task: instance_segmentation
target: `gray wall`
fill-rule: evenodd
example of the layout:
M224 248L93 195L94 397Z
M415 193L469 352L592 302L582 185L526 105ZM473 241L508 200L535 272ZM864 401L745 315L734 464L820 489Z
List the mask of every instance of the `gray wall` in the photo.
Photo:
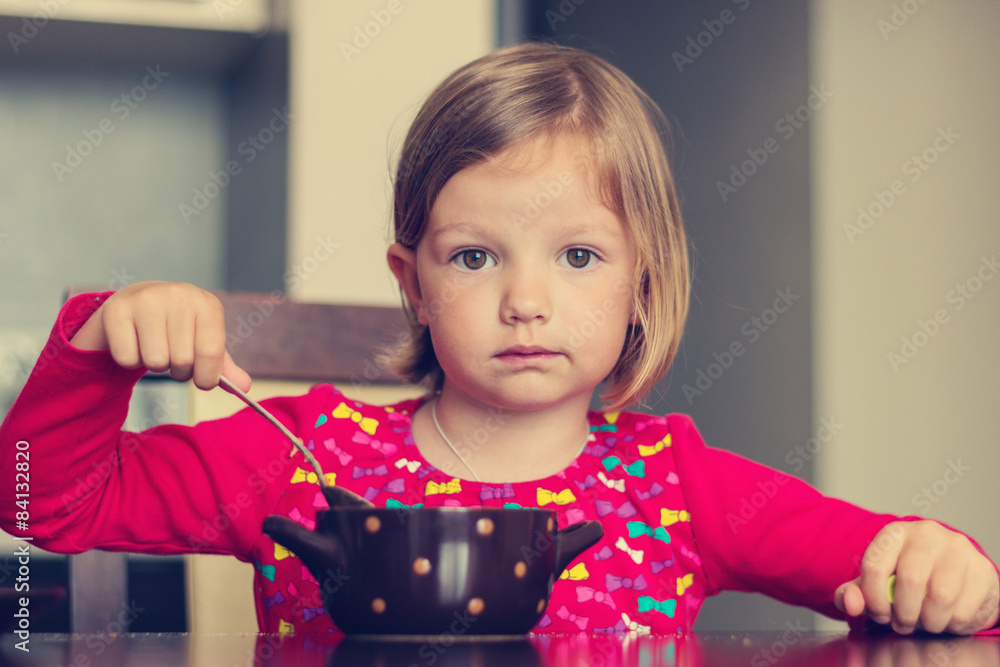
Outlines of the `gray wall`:
M691 414L707 443L811 480L811 465L793 472L784 457L811 437L809 168L808 163L809 124L776 128L777 121L807 102L809 95L808 76L807 3L786 0L771 2L715 0L700 3L588 2L578 5L553 0L535 5L533 33L597 52L629 74L663 109L675 128L673 159L686 227L693 246L694 283L690 317L674 368L649 399L651 413L680 412ZM780 630L789 619L809 626L812 614L756 594L725 593L706 602L696 627L700 630ZM740 165L772 138L766 162L723 201L716 182L730 179L732 165ZM798 297L784 313L768 312L781 289ZM724 369L714 355L724 356L734 342L742 345L743 353ZM704 47L691 47L692 62L675 62L674 52L683 54L700 32ZM572 14L561 13L560 8L576 7ZM706 20L719 34L707 33Z

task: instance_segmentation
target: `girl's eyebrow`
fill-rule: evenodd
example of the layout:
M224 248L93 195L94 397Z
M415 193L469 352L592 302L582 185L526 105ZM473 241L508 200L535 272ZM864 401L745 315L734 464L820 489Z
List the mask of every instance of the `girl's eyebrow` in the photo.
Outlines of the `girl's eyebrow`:
M429 236L433 239L450 232L467 232L471 233L481 231L483 230L478 226L464 221L448 223L430 232Z

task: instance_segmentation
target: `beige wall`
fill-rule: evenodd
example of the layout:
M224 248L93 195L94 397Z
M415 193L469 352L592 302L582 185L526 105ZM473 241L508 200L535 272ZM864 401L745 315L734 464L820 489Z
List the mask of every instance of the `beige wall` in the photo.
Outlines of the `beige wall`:
M305 301L399 306L399 295L385 261L390 215L389 170L420 102L449 72L495 48L496 9L494 0L451 2L417 2L413 0L369 0L350 2L295 1L292 8L291 77L291 106L295 114L290 150L288 269L299 271L288 286L292 297ZM327 261L318 239L339 245ZM343 44L358 50L345 55Z
M815 278L815 419L834 417L844 428L817 453L816 482L822 490L876 510L937 518L973 534L994 558L1000 558L1000 534L992 510L1000 504L1000 487L994 479L1000 467L1000 276L981 259L1000 257L1000 188L998 182L1000 86L1000 3L989 1L936 2L931 0L815 0L812 4L812 83L827 86L834 96L812 122L812 159ZM857 224L859 206L879 212L877 190L889 207L865 229ZM912 158L926 151L935 162L922 169ZM979 291L968 301L956 290L959 283ZM932 332L935 314L940 318L935 334L925 338L920 321ZM903 336L922 346L903 350Z

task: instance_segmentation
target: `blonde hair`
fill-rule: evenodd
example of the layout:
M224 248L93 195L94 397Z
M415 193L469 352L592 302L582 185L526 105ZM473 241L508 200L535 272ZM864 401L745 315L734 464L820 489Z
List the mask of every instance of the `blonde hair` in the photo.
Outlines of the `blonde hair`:
M601 397L611 411L642 400L668 369L676 353L687 314L690 286L687 246L672 175L663 144L669 126L656 104L625 74L597 56L575 48L543 43L527 43L498 50L455 71L428 96L407 133L394 180L394 217L395 241L414 250L425 232L434 202L447 181L456 173L535 137L568 132L590 139L601 202L623 220L634 241L638 257L632 281L635 324L629 326L625 343ZM429 329L420 323L401 290L402 303L410 322L411 337L389 354L387 364L414 384L427 381L440 390L444 377L434 352Z

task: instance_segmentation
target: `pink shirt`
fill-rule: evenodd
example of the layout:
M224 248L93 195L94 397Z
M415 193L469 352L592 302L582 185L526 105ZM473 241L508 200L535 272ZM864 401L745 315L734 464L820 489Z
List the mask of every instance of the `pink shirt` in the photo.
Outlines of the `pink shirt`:
M872 538L886 523L900 519L824 496L804 482L726 451L707 447L688 416L673 414L662 417L636 413L589 413L590 441L574 462L556 475L530 482L486 484L450 476L425 461L413 441L409 420L423 398L380 407L353 401L326 383L303 396L269 399L264 404L306 443L335 482L382 506L528 506L556 509L560 528L584 520L601 520L605 536L571 563L556 584L537 632L650 632L656 634L691 631L704 598L726 590L756 591L842 619L832 600L835 588L858 575L857 563ZM201 552L232 555L254 565L258 622L262 631L326 631L334 628L323 607L317 582L299 560L260 531L265 516L278 513L313 528L316 510L327 506L308 463L278 432L250 410L192 426L165 425L139 433L121 432L132 387L144 372L121 369L106 352L83 352L68 345L71 336L108 294L78 296L65 305L40 360L0 430L0 466L14 470L14 442L28 439L31 450L31 530L35 546L72 554L89 548L162 554ZM14 485L0 487L0 523L14 534Z

